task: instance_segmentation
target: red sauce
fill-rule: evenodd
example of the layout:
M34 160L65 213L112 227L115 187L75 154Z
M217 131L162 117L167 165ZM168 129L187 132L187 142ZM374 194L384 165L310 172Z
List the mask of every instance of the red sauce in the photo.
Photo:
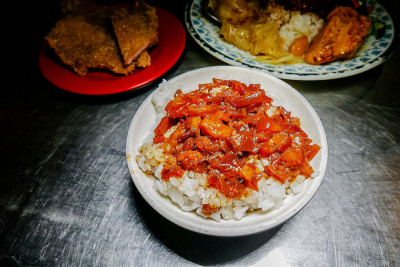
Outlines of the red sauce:
M214 79L212 83L200 84L198 89L184 95L179 89L175 94L175 98L168 103L165 109L167 114L161 121L155 130L154 142L162 145L165 153L172 155L174 160L163 166L162 177L165 181L172 177L182 177L185 170L193 171L206 174L208 178L208 187L217 189L228 198L235 198L244 194L247 189L258 190L257 183L261 175L254 164L248 162L249 156L268 159L269 164L264 167L264 171L270 176L282 183L293 180L300 174L309 178L313 172L310 162L320 149L301 128L299 119L294 117L282 107L277 107L274 115L270 117L265 113L272 105L272 99L265 94L258 84L246 85L238 81ZM163 135L173 126L177 127L168 138ZM213 207L206 207L210 213ZM211 89L216 89L212 94Z

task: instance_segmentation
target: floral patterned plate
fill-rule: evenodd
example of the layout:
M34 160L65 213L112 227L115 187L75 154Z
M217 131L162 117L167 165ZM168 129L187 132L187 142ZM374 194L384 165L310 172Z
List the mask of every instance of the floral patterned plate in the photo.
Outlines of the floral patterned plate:
M336 61L328 64L320 65L312 65L304 63L292 64L270 64L256 60L256 57L245 51L238 48L233 45L226 42L219 37L219 26L212 22L208 18L204 13L203 4L203 0L192 0L187 5L185 13L185 23L190 34L199 45L212 55L230 65L243 66L265 71L279 78L291 80L324 80L335 79L350 76L364 72L373 68L384 62L391 52L390 48L394 45L395 29L394 24L388 12L376 0L367 0L367 6L375 6L371 15L379 19L386 24L386 28L382 38L376 39L371 36L365 40L353 59L341 61Z

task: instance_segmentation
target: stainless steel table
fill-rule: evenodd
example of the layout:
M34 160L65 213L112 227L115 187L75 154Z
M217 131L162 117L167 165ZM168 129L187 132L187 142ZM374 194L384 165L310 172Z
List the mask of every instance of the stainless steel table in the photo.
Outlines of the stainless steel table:
M58 3L49 1L46 8L34 3L26 4L17 16L26 19L23 38L18 27L7 31L9 52L3 51L6 70L2 72L0 107L0 147L1 151L0 176L0 265L23 266L182 266L205 265L254 266L400 266L400 51L399 46L383 65L359 75L330 81L287 81L311 103L322 120L328 138L329 152L327 171L318 192L306 207L284 224L270 231L248 237L224 238L204 236L179 228L156 213L143 199L135 188L130 176L125 159L125 141L130 122L141 103L156 88L163 78L168 79L195 68L225 64L206 53L188 35L185 51L175 66L158 80L142 89L116 95L101 97L89 97L68 93L53 86L41 74L37 66L37 55L44 36L57 18ZM183 0L180 9L174 9L165 2L158 3L162 8L168 9L183 21ZM400 14L396 3L381 1L395 15Z

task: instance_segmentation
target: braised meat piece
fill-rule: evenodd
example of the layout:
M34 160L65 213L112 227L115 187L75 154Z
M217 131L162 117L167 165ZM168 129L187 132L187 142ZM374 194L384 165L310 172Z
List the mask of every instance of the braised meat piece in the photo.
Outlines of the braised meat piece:
M156 14L156 9L144 3L136 2L132 11L125 8L117 9L111 17L115 35L124 60L125 65L130 65L135 58L144 51L158 42L158 18Z
M371 25L371 19L363 15L359 15L357 11L350 7L344 7L338 6L328 16L328 23L317 35L312 42L309 49L304 56L305 61L310 64L321 64L333 61L339 59L350 59L354 57L354 55L363 42L368 32Z

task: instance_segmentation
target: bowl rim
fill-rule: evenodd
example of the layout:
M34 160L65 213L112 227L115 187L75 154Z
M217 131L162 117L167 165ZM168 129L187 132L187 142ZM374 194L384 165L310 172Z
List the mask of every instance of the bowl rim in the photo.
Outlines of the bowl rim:
M210 67L205 67L189 71L176 76L168 81L169 85L176 85L182 80L203 74L210 76L217 76L222 72L231 75L235 73L242 75L249 75L258 78L262 77L281 89L290 92L305 110L313 116L309 120L317 124L318 133L316 133L322 143L318 143L321 147L319 159L318 177L312 178L307 192L300 192L305 196L292 207L287 208L288 210L281 214L281 208L268 212L271 216L279 215L275 218L270 218L264 223L262 219L262 214L252 225L252 220L246 215L240 221L233 220L217 222L210 219L205 219L193 212L186 212L182 210L168 198L163 196L154 188L149 189L144 187L144 180L140 180L141 177L149 177L138 168L135 158L134 144L140 143L142 140L134 140L135 135L138 135L137 123L141 117L149 117L148 111L153 95L160 89L161 84L145 99L136 112L130 124L126 141L126 158L131 177L137 189L142 196L150 205L154 209L161 215L173 223L184 228L201 234L224 237L233 237L250 235L266 231L276 227L280 225L292 217L308 204L317 191L321 183L325 173L327 164L328 150L326 135L321 121L317 113L311 105L298 91L288 84L272 75L258 70L250 69L238 66L214 66ZM170 202L167 206L156 201L160 200ZM256 215L261 212L253 211L251 215ZM188 217L187 214L192 214L197 217ZM260 87L268 92L268 88ZM153 197L158 194L157 200ZM305 179L307 183L311 179ZM241 77L236 79L240 81Z

